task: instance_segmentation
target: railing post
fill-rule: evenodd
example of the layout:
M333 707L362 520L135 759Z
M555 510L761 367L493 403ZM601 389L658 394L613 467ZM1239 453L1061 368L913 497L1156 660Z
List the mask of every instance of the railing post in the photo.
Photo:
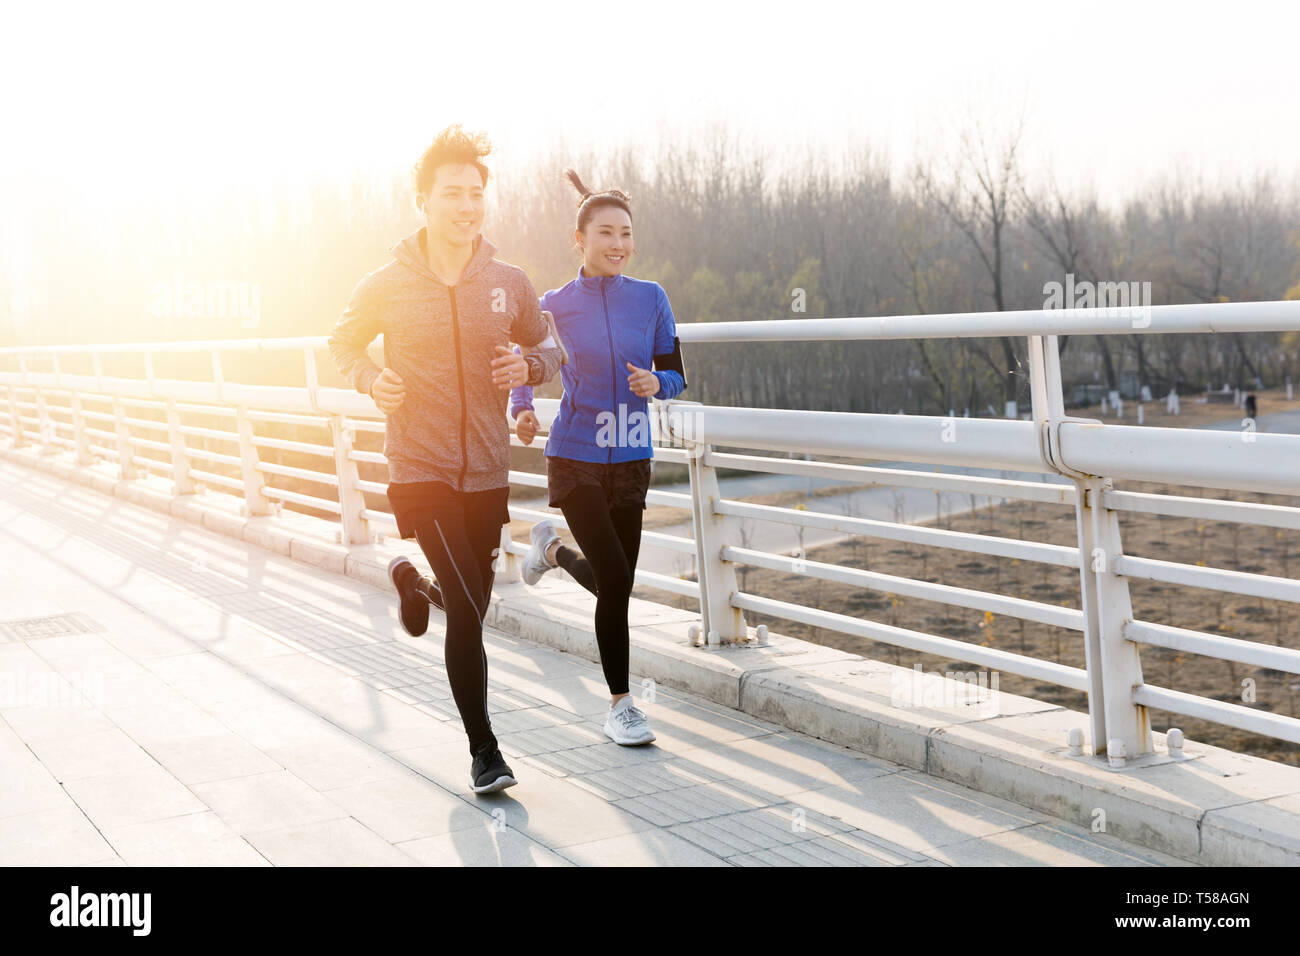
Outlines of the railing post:
M88 446L88 438L85 431L85 421L82 411L82 405L80 393L74 389L70 394L69 402L73 420L75 452L77 464L83 466L92 463L93 457Z
M743 612L732 605L732 598L739 590L734 564L723 560L720 553L730 543L731 519L717 513L716 506L722 497L715 469L707 461L708 446L703 439L700 414L690 408L699 403L671 402L661 412L662 431L681 442L687 453L692 505L692 518L696 551L697 579L699 584L703 632L708 645L743 642L749 638Z
M165 398L166 408L165 412L170 443L173 472L173 494L193 494L194 484L190 474L191 465L184 436L180 431L181 420L175 399L169 396Z
M118 396L114 394L112 399L115 424L116 438L120 475L124 479L136 479L138 475L138 470L132 459L133 447L131 441L129 425L125 421L125 410Z
M368 521L360 515L365 507L364 495L359 486L359 465L350 456L355 444L355 431L343 415L328 412L321 408L318 399L319 380L314 349L308 348L304 350L304 370L309 403L316 413L327 417L332 442L340 508L341 524L340 543L346 545L371 543L372 539Z
M1127 755L1134 756L1151 751L1150 721L1146 710L1132 702L1133 689L1142 683L1138 646L1124 637L1123 628L1134 617L1126 579L1110 570L1122 547L1117 515L1103 506L1103 491L1113 486L1110 479L1078 471L1065 463L1060 443L1060 425L1069 418L1065 415L1057 336L1029 336L1029 363L1033 416L1037 427L1041 457L1048 467L1073 480L1076 490L1076 518L1080 565L1080 590L1084 627L1085 666L1089 682L1088 704L1094 756L1108 754L1110 740L1121 742Z
M371 543L371 537L368 521L362 517L361 512L365 507L364 495L358 486L359 476L358 463L350 457L354 444L354 431L342 415L332 414L328 420L332 439L342 524L342 543L346 545Z
M1094 754L1110 753L1115 742L1123 746L1122 755L1133 757L1153 752L1148 709L1133 702L1133 690L1143 683L1138 645L1124 637L1124 626L1134 619L1127 580L1113 571L1115 559L1123 552L1117 513L1104 507L1104 492L1113 486L1110 479L1097 478L1081 483L1079 499L1081 554L1087 575L1092 576L1095 607L1084 611L1090 616L1095 613L1105 717L1105 736L1094 743Z
M501 529L500 550L494 564L499 580L512 583L522 580L522 573L520 556L509 551L508 546L512 541L508 524L504 524Z
M24 433L20 410L17 404L16 387L10 386L8 390L9 403L14 429L14 448L23 447L26 443L26 437ZM18 356L19 370L22 376L24 387L27 383L28 373L25 354L20 352Z
M237 417L237 430L241 461L241 474L244 486L246 510L249 516L273 514L274 509L269 499L262 494L263 477L257 466L260 462L257 448L252 442L255 433L252 420L248 418L246 406L241 403L236 405Z
M123 479L133 480L139 477L139 470L132 460L133 448L129 426L125 420L126 416L126 410L118 395L114 392L112 398L120 476Z
M40 447L42 455L48 455L57 451L57 447L52 440L56 433L55 424L49 413L48 404L46 397L39 386L35 386L35 399L37 410ZM57 355L53 356L54 367L57 373Z
M14 449L24 446L24 438L21 420L15 396L16 387L12 385L6 385L7 403L9 408L12 426L12 440ZM20 353L19 358L21 363L22 357Z

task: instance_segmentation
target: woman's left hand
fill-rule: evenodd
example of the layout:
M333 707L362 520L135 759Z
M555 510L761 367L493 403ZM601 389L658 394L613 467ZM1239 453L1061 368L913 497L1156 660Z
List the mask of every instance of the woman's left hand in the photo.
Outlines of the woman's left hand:
M629 371L628 382L631 389L638 397L647 398L652 396L660 390L660 383L656 375L651 371L634 366L630 362L626 364Z

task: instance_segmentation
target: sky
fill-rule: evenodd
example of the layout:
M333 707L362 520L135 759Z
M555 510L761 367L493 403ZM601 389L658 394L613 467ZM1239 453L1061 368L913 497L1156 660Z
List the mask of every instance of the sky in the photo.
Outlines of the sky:
M952 147L957 130L972 117L1002 129L1024 114L1028 169L1115 200L1172 171L1229 179L1271 169L1290 182L1300 168L1295 65L1300 10L1288 3L842 3L548 3L216 3L7 6L0 44L1 119L10 144L0 157L0 174L7 189L89 191L100 201L130 204L197 177L215 191L309 170L338 176L403 174L436 130L453 121L490 132L504 169L563 144L575 150L690 136L719 123L779 160L864 145L886 154L898 167Z

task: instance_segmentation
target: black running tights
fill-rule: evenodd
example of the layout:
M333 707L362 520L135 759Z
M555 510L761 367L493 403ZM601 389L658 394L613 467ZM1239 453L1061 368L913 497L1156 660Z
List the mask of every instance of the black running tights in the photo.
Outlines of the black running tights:
M482 639L483 621L492 594L494 552L500 545L501 524L496 520L470 512L450 512L416 529L416 538L434 573L437 583L427 585L435 605L442 606L446 614L445 661L454 699L468 737L471 754L484 743L495 742L487 709L487 661Z
M558 504L582 553L562 545L557 551L556 562L596 597L595 630L603 670L611 695L628 694L629 644L628 611L641 538L643 510L640 505L609 508L602 488L583 484L575 488Z

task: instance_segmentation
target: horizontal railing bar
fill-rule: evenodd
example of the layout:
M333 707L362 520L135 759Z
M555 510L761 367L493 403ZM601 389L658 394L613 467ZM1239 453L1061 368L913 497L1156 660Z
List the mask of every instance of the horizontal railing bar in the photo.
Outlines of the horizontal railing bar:
M172 474L173 469L170 463L148 458L144 456L131 456L131 460L134 464L159 473L169 476Z
M1295 743L1300 743L1300 719L1253 709L1244 706L1197 696L1146 684L1133 688L1132 699L1134 704L1203 720Z
M1297 490L1296 476L1300 474L1300 435L1248 432L1225 430L1090 423L1066 421L1060 425L1061 456L1068 466L1089 474L1111 478L1233 490L1294 495Z
M236 409L218 405L208 405L183 402L176 402L175 406L178 411L195 414L214 415L229 417L237 417L238 413Z
M187 456L213 462L225 464L238 468L242 466L242 461L239 456L231 455L187 446L185 452Z
M338 478L336 474L317 471L263 461L258 461L255 465L256 469L264 473L300 478L306 480L330 485L334 487L338 487Z
M334 450L332 446L325 446L285 439L254 435L250 440L251 445L262 447L267 447L330 458L334 457Z
M548 480L547 476L533 473L510 470L508 473L508 479L510 483L534 487L540 487L545 488L548 484Z
M738 608L841 632L895 646L968 662L1076 690L1087 691L1087 675L1083 670L947 638L788 603L741 592L732 595L731 606Z
M1229 660L1258 667L1300 674L1300 651L1287 648L1144 621L1128 621L1124 626L1124 637L1136 643L1182 651L1223 660Z
M1079 565L1078 549L1056 545L934 528L769 506L724 499L716 504L715 513L828 530L1003 557L1017 558L1077 569Z
M1264 302L1197 303L1109 308L1030 309L998 312L830 318L781 319L681 324L677 330L684 343L721 342L823 341L1099 334L1147 334L1293 331L1300 328L1300 301L1268 301ZM48 355L110 353L313 350L328 349L328 336L308 337L39 346L15 346L0 348L0 354Z
M1080 309L1040 309L977 313L958 313L872 317L781 319L681 324L677 330L682 343L881 340L923 338L980 338L1010 336L1185 333L1290 331L1300 329L1300 301L1201 303L1151 306L1119 314L1108 308Z
M830 564L724 545L721 552L722 559L753 566L806 575L851 586L999 614L1059 627L1082 631L1084 624L1083 611L1003 595Z
M1103 506L1112 510L1250 524L1300 531L1300 508L1281 505L1231 501L1108 490L1102 493Z
M697 439L716 446L784 452L796 449L809 454L1014 471L1036 474L1056 474L1041 458L1037 423L1018 419L951 419L933 416L801 410L783 410L695 405L683 407Z
M651 531L643 531L641 536L644 543L670 550L695 555L696 547L693 539Z
M198 426L180 425L176 429L182 435L194 437L204 437L214 440L235 443L239 443L239 437L237 433L217 430Z
M168 424L164 421L152 421L128 417L124 417L123 421L129 425L152 430L165 432L168 431Z
M284 489L277 488L269 485L261 485L260 492L264 497L283 500L341 515L341 507L338 502Z
M1074 485L914 471L824 462L715 452L710 450L704 453L704 465L715 467L732 467L751 471L826 478L866 485L919 487L994 497L1012 498L1073 506L1077 497Z
M171 445L166 442L143 438L138 436L128 436L128 440L134 447L147 448L161 452L170 455L172 450Z
M387 459L382 453L362 451L363 450L352 449L347 454L347 458L353 461L377 464L387 464Z
M236 492L238 497L244 497L244 485L241 480L216 473L191 467L189 471L191 477L204 484L210 484L231 489Z
M328 349L328 336L307 337L204 340L200 341L178 342L110 343L89 345L21 346L0 348L0 354L26 354L31 355L115 353L239 351L258 351L303 350L309 348L320 350ZM382 342L382 335L375 342Z
M636 569L633 583L655 588L698 600L700 596L699 586L696 581L684 580L659 573L641 569Z
M373 493L377 495L386 495L387 489L387 485L382 482L378 482L362 479L358 479L355 483L357 488L362 491Z
M245 411L245 415L248 419L288 424L294 424L312 427L329 428L329 422L328 417L306 415L249 409Z
M1197 566L1119 554L1113 560L1112 566L1115 573L1126 577L1164 582L1288 602L1300 602L1300 582L1293 579L1224 569Z

